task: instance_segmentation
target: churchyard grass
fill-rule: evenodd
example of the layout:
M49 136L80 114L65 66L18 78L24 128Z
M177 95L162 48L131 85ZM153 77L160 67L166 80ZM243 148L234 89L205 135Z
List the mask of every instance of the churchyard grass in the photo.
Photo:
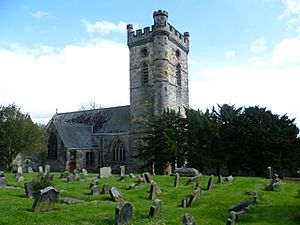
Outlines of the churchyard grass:
M244 177L234 177L234 181L230 183L216 184L217 176L215 176L215 182L212 190L206 190L209 176L205 176L197 179L190 184L186 185L188 178L180 177L178 188L174 187L174 176L155 176L151 177L158 183L162 193L157 196L163 203L160 217L153 218L149 218L149 211L153 201L149 198L150 184L144 183L136 187L132 190L125 190L129 185L137 181L138 177L134 178L126 177L123 181L119 181L120 176L115 175L110 178L102 178L98 180L101 187L106 183L117 188L122 192L124 199L133 205L133 217L132 224L137 225L181 225L181 217L184 213L188 213L194 217L198 225L224 225L229 214L230 207L243 201L251 201L251 197L248 193L259 192L258 203L251 206L250 212L240 219L238 224L249 225L294 225L299 224L300 218L300 181L289 181L283 180L279 190L274 192L270 191L264 191L264 187L269 183L269 180L264 178ZM82 181L66 182L66 180L59 179L60 173L54 173L54 187L61 191L58 201L51 212L32 212L31 210L34 200L26 197L24 189L24 182L16 182L15 175L7 172L6 175L8 181L8 185L14 185L22 189L16 190L12 190L0 189L0 225L30 224L49 225L78 224L87 225L91 224L104 225L112 225L114 222L114 213L118 203L112 201L109 194L97 195L94 196L90 194L89 186L92 181L88 180ZM200 198L193 202L192 206L185 208L181 208L181 201L183 197L188 197L193 191L197 181L202 186L202 192ZM63 197L70 197L80 199L86 202L77 204L68 204L62 203ZM37 173L31 174L27 173L23 175L28 180L33 177L37 177ZM92 177L96 177L98 174L90 174L81 178Z

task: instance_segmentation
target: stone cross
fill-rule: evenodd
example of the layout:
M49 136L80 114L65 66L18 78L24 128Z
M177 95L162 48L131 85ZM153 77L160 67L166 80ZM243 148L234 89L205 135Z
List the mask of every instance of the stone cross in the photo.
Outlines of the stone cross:
M116 202L120 202L118 203L123 202L124 202L124 199L122 194L120 190L115 187L111 187L109 192L113 201Z
M182 215L182 224L185 225L196 225L195 219L192 217L194 216L192 216L187 213L186 213Z
M132 217L133 213L133 208L131 204L129 202L125 201L120 203L115 210L115 216L114 225L124 225L131 224Z
M161 213L162 203L162 201L158 199L155 199L153 202L151 207L150 208L149 216L152 218L153 217L159 217Z
M210 190L208 191L212 190L214 182L214 175L211 175L208 182L207 190Z
M55 203L57 200L59 192L54 188L50 186L40 190L35 200L31 210L34 212L45 212L52 211L53 208Z
M177 172L174 177L174 187L178 187L179 183L179 175Z

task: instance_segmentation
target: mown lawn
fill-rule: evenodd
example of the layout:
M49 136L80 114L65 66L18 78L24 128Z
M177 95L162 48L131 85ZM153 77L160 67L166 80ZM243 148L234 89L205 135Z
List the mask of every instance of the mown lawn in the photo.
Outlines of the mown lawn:
M256 191L259 192L258 204L251 206L251 211L239 220L238 224L249 225L293 225L300 224L300 182L283 180L279 191L275 192L268 192L263 190L270 180L264 178L242 177L235 177L233 183L216 184L211 192L206 190L209 177L205 176L199 179L198 181L202 188L202 195L190 208L181 208L181 202L182 198L191 194L195 185L195 181L189 185L185 185L189 178L180 177L180 182L179 187L173 188L174 177L166 176L153 176L153 178L159 185L162 191L158 197L163 203L162 214L160 218L149 218L149 210L152 202L149 198L150 184L143 184L137 187L133 190L126 190L126 187L139 179L137 178L127 178L123 181L119 181L119 176L114 176L110 178L98 179L101 186L106 183L116 187L121 191L125 199L133 205L134 212L132 224L137 225L181 225L181 217L184 213L188 213L194 217L198 225L225 225L227 216L229 215L229 207L238 203L244 200L252 200L248 193ZM35 213L30 211L34 201L35 200L25 197L24 184L16 182L15 175L10 173L6 173L9 185L15 185L22 188L19 190L8 190L0 189L0 224L3 225L13 224L44 225L78 224L87 225L93 224L110 225L114 224L114 213L118 203L112 202L109 194L105 195L91 196L89 188L91 181L76 181L68 184L65 180L59 179L60 173L54 173L54 187L62 191L60 194L60 200L56 203L53 212L43 212ZM71 197L80 199L87 202L75 205L69 205L61 202L62 197ZM32 174L25 173L26 180L32 177L36 177L38 173ZM96 177L98 174L89 174L88 177Z

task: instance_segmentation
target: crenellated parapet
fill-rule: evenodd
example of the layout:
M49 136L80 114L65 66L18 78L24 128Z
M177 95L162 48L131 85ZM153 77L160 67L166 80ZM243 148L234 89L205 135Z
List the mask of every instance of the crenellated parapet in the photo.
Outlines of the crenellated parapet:
M170 24L168 22L168 14L166 11L162 10L158 10L153 13L154 24L150 27L146 27L142 29L139 29L135 31L133 29L133 25L128 23L127 28L127 32L128 36L127 41L128 46L131 47L138 46L145 43L152 42L155 35L164 35L168 36L169 40L171 41L187 53L188 53L189 49L189 32L184 32L184 34L182 34L177 30Z

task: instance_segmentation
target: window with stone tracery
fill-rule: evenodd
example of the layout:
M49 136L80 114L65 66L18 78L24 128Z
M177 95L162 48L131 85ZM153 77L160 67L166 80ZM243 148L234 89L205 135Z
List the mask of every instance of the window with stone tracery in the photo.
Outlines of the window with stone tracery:
M113 160L116 161L125 161L125 149L124 145L119 138L118 140L114 142L112 150L113 154Z

